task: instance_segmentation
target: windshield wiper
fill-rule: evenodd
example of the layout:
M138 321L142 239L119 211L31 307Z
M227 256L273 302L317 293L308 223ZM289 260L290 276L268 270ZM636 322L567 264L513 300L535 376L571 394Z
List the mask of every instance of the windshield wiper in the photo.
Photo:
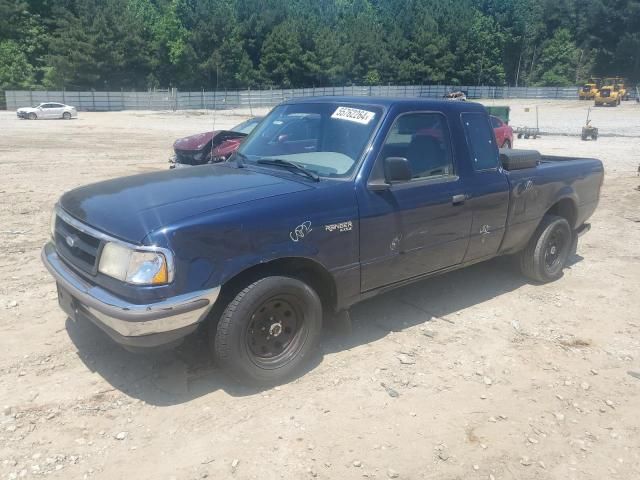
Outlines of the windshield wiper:
M285 160L279 159L264 158L257 160L258 164L272 165L290 169L301 173L316 182L320 182L320 177L312 171L303 167L296 163Z

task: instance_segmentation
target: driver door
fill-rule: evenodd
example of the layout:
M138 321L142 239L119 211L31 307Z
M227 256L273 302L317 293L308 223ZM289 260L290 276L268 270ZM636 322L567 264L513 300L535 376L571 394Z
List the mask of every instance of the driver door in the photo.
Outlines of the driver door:
M361 290L367 291L440 270L461 263L469 242L472 214L466 203L465 186L463 180L458 176L453 156L446 117L436 112L408 112L399 116L390 130L369 180L377 181L382 172L382 161L388 157L403 157L408 159L414 177L410 181L391 185L387 190L364 189L359 192L361 253Z

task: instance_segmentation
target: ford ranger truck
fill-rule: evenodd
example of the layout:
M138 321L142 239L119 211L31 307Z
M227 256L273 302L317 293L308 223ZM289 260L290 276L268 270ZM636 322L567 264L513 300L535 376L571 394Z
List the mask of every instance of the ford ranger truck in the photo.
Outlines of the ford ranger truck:
M217 362L240 381L271 384L288 380L317 346L324 313L342 312L354 304L390 289L502 255L517 255L523 274L535 282L557 281L598 203L604 168L600 160L542 155L534 151L498 150L488 115L482 105L466 102L348 97L292 99L274 108L228 162L131 176L81 187L63 194L53 211L51 238L42 251L42 259L56 281L60 306L72 320L93 322L117 342L133 349L175 344L199 327L208 328L211 348ZM294 135L280 136L278 127L294 118L301 127Z

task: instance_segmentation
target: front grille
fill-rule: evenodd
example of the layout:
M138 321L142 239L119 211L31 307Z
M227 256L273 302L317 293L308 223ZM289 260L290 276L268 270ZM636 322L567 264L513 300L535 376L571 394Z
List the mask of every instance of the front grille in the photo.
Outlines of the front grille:
M97 263L101 246L101 240L90 235L82 231L68 223L58 216L55 223L55 242L58 253L67 261L78 268L95 276L98 267Z
M201 151L191 151L175 150L176 158L176 163L179 163L189 165L200 165L205 163L208 159L208 155L206 155Z

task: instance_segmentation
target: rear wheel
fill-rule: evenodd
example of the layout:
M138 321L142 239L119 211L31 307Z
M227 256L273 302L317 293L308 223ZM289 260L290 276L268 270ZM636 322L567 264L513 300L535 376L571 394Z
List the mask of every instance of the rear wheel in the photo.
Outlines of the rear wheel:
M274 384L284 382L300 367L315 348L320 334L322 319L322 305L317 293L304 282L290 277L275 276L264 278L253 283L240 292L227 306L221 317L215 330L211 330L211 344L217 361L234 377L244 383Z
M30 120L37 120L37 115L34 113L29 113L28 118Z
M562 276L562 272L565 266L573 245L573 233L566 219L555 215L545 215L539 226L526 247L520 254L520 265L522 273L529 278L541 283L545 283L556 280Z

